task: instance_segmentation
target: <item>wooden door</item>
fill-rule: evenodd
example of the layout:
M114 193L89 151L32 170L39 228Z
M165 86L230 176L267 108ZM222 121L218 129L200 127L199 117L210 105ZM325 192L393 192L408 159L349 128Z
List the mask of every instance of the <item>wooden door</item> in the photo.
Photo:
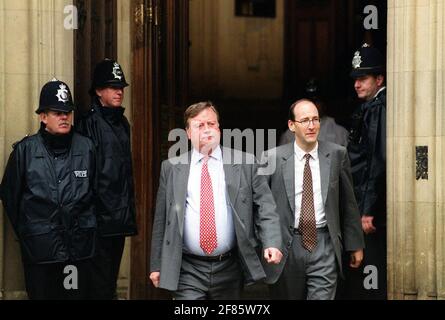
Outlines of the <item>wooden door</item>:
M188 67L188 1L176 0L132 0L133 22L132 26L133 66L133 83L132 87L133 107L133 152L135 177L138 235L132 239L131 258L131 273L130 298L135 299L157 299L170 297L167 293L154 288L149 281L150 248L156 196L161 161L167 158L168 148L168 132L177 127L182 127L182 112L185 106L187 91Z
M312 77L317 78L321 83L323 88L329 90L333 90L333 82L338 42L341 39L336 39L336 34L342 27L344 23L338 16L340 1L334 0L319 0L315 1L293 0L286 1L285 56L285 94L286 98L293 100L301 96L304 92L305 83Z
M285 21L285 60L284 93L285 101L289 104L304 95L305 84L311 77L315 77L319 82L322 96L328 103L328 114L344 123L354 108L356 103L352 100L356 97L353 87L353 83L349 75L354 51L365 42L375 46L385 53L386 49L386 22L387 0L286 0ZM372 5L378 8L379 25L377 30L366 30L363 23L366 16L364 9L367 5Z
M117 59L117 0L75 0L74 3L78 9L78 28L74 33L74 51L75 55L74 70L75 78L74 93L75 103L81 113L89 110L91 103L91 98L88 93L90 86L95 65L106 57L112 59Z

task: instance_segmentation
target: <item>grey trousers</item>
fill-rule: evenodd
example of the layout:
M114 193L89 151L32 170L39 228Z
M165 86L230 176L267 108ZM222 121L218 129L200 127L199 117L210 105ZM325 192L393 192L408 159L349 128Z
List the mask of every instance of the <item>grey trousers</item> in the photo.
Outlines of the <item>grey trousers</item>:
M338 276L337 266L334 249L327 228L317 230L317 246L313 252L310 252L301 246L301 235L295 232L293 241L286 264L280 277L277 282L269 287L272 299L291 300L332 300L335 298Z
M199 260L183 254L181 269L177 291L172 292L174 300L236 300L240 299L243 282L243 277L242 270L239 264L238 257L235 255L223 261L211 262Z

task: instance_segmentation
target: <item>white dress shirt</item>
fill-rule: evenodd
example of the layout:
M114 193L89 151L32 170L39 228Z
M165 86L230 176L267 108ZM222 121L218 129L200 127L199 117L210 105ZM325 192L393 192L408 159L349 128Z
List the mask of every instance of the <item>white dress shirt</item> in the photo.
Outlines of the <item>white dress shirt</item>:
M386 89L385 85L384 87L380 88L377 92L373 98L373 99L377 97L381 91L385 90Z
M321 187L320 168L318 152L318 142L316 146L312 151L309 152L311 156L309 163L312 175L313 186L314 204L316 223L316 227L319 228L326 226L326 220L322 196ZM307 160L303 157L308 153L302 150L295 141L294 145L295 159L295 228L298 228L301 210L301 206L303 187L303 181L304 167Z
M227 201L228 197L226 190L225 176L223 164L221 148L218 146L211 154L208 161L208 168L212 184L215 212L215 218L217 237L217 247L209 256L216 256L228 252L235 246L235 238L234 227L231 208ZM184 249L187 253L204 256L206 255L200 246L200 202L201 172L204 155L193 149L191 159L190 170L187 189L186 204L184 227Z

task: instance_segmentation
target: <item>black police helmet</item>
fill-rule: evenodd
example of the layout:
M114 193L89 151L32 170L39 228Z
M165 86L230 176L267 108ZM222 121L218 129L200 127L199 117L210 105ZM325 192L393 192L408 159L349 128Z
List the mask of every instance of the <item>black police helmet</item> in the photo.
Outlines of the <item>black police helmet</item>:
M365 43L359 50L355 52L352 62L352 70L350 76L355 79L367 75L377 75L385 73L384 59L380 52L376 48L372 47Z
M116 61L109 59L105 59L96 65L94 72L92 85L89 91L90 96L95 96L96 94L95 90L98 88L104 88L108 87L123 88L129 85L126 81L123 71L120 65Z
M63 112L70 112L74 111L74 106L71 93L69 88L67 84L54 78L54 79L48 82L43 86L41 90L38 109L35 111L38 115L46 110L58 111Z

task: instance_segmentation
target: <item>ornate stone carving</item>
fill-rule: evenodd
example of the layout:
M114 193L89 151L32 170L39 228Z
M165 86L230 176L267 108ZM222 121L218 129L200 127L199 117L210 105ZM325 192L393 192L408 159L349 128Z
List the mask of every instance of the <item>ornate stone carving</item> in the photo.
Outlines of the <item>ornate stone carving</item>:
M422 179L424 180L428 180L428 146L416 146L416 180Z

